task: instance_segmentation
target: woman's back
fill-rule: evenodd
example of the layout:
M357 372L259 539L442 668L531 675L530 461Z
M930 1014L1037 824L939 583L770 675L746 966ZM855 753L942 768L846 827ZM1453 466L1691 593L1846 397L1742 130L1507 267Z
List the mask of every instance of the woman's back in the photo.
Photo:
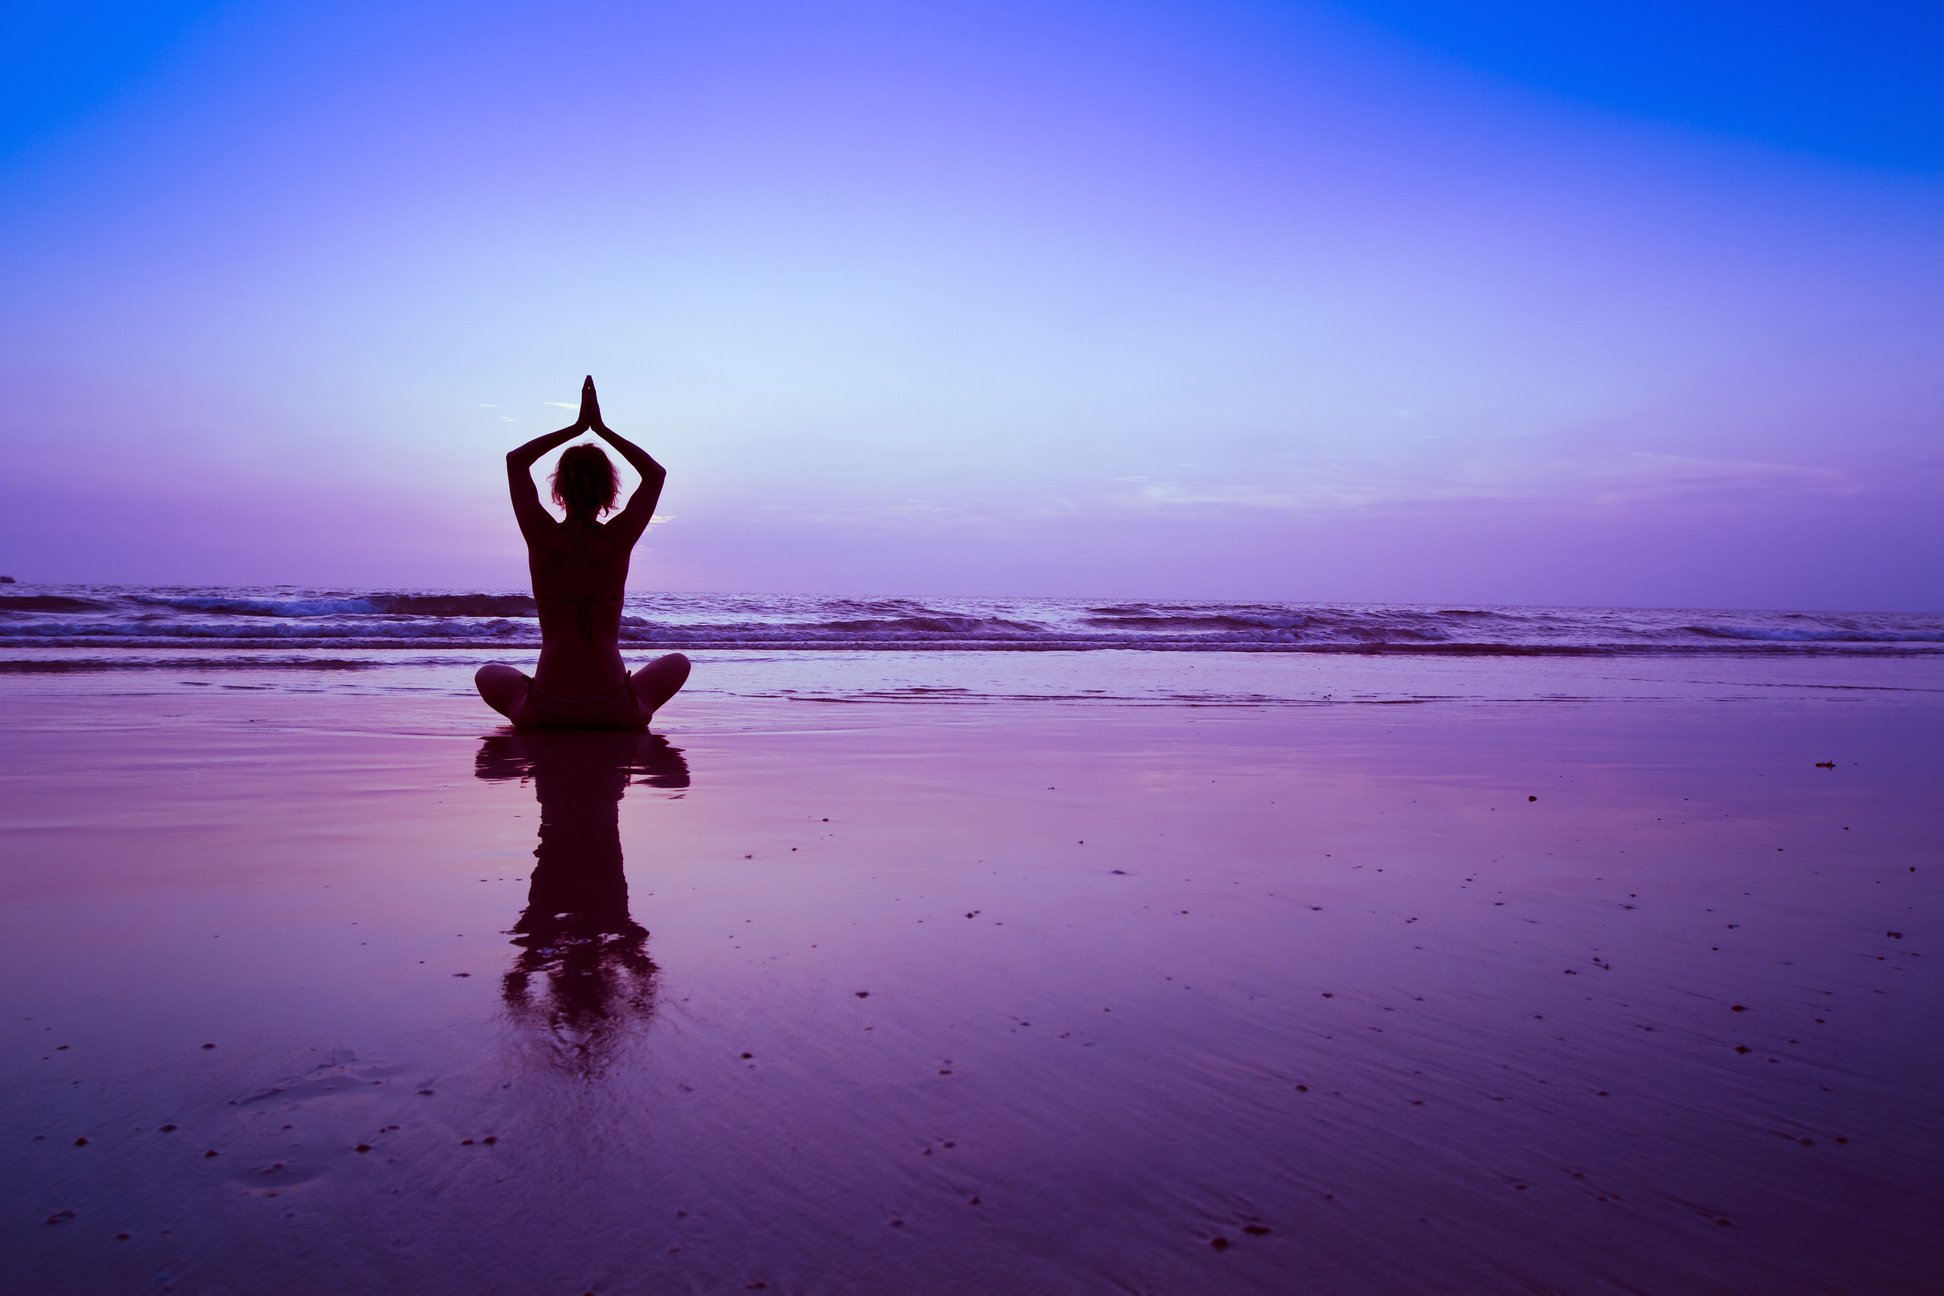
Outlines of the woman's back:
M616 535L611 527L593 520L571 520L555 523L550 531L528 539L529 570L543 639L534 682L545 691L567 698L587 697L614 688L626 675L619 648L619 628L633 542Z

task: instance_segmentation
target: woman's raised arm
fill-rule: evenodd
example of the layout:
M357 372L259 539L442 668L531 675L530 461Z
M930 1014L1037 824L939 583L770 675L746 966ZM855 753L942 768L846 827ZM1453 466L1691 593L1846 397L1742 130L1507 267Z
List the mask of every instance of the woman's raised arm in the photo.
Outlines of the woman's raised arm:
M583 417L589 418L592 430L611 444L640 476L642 480L614 521L632 540L638 539L651 519L666 478L666 470L650 454L607 426L601 416L590 376L583 391Z
M532 468L542 456L591 428L598 416L591 376L584 382L580 414L573 425L538 437L508 452L506 456L509 490L516 518L523 534L530 540L554 521L540 501L532 476Z

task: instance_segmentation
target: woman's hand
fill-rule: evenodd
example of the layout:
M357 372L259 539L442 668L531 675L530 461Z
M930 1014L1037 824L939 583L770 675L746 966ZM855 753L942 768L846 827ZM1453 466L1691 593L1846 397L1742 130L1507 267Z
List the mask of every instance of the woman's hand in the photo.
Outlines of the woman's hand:
M591 430L619 451L646 483L653 482L656 489L645 496L638 490L634 498L646 498L642 521L645 526L646 512L652 512L654 497L659 493L659 484L666 474L662 466L643 450L607 426L602 418L592 378L588 376L583 385L580 425L583 429ZM624 517L636 509L632 498L629 506L622 511Z
M602 420L595 386L591 375L586 377L582 388L580 410L575 429L582 431L590 430L605 431L605 426Z
M580 411L574 424L536 438L508 453L509 468L517 478L528 472L541 457L585 432L592 431L607 434L599 409L598 400L591 375L584 380ZM515 481L516 512L523 493ZM530 479L526 486L531 489ZM537 499L534 506L538 509Z

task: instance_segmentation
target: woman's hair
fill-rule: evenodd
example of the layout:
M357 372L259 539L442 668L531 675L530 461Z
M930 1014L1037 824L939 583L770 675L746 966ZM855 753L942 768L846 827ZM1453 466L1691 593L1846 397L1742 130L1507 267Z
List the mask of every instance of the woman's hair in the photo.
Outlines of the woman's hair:
M620 481L612 463L600 446L581 444L569 448L562 455L550 480L552 499L571 514L604 514L614 509Z

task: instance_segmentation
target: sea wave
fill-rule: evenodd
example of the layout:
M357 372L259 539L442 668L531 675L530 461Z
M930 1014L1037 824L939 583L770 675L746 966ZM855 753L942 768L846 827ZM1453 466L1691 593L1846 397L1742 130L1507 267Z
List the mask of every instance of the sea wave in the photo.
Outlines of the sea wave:
M1944 652L1944 615L1283 603L1252 601L1005 599L679 594L641 594L625 600L619 638L630 649L1057 651L1106 650L1545 656L1741 653L1917 655ZM146 645L240 649L319 647L529 649L540 645L536 603L527 593L473 590L48 586L0 593L0 646L102 649Z
M246 643L268 640L338 640L354 638L416 642L435 639L474 642L530 637L538 643L537 626L496 619L460 627L448 621L410 621L400 624L385 624L375 617L372 622L324 621L283 624L230 623L221 621L174 623L109 622L18 626L10 625L0 630L0 642L37 642L55 647L70 641L214 641Z
M1878 644L1917 643L1944 643L1944 629L1930 630L1916 628L1872 629L1857 626L1831 627L1692 625L1683 628L1705 638L1762 643Z
M375 593L354 595L272 598L214 594L202 595L130 594L131 603L193 613L259 617L314 618L338 616L455 617L536 616L536 602L527 595L474 593L458 594Z
M108 610L113 604L102 600L56 595L28 595L24 596L0 596L0 616L33 613Z
M1237 613L1182 613L1149 612L1089 616L1086 620L1089 624L1118 629L1205 632L1268 630L1299 630L1314 623L1314 618L1298 614L1252 615Z

